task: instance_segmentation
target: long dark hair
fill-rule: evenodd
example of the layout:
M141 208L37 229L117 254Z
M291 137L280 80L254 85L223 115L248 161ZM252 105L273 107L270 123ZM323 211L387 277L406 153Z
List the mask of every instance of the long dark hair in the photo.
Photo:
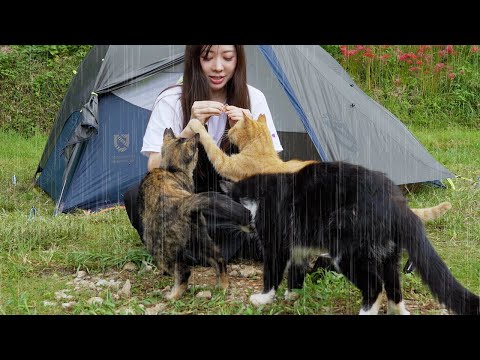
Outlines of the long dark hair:
M183 128L186 127L191 117L191 109L194 102L208 100L210 97L210 88L208 80L204 74L202 69L200 60L201 56L206 57L212 45L186 45L184 59L184 68L181 101L183 116ZM232 77L226 85L227 99L227 104L246 109L251 109L246 77L246 57L243 45L235 45L237 61L235 71ZM209 161L203 146L199 145L199 153L198 162L194 172L194 179L196 192L203 191L219 191L218 186L219 177ZM238 153L238 149L231 143L226 135L230 127L229 121L227 120L221 142L220 147L226 154Z
M202 54L206 57L212 45L186 45L185 52L183 83L181 99L181 103L183 112L183 127L187 127L186 126L191 117L191 107L195 101L209 100L210 94L209 85L207 77L203 73L200 61ZM246 59L244 45L235 45L237 61L234 74L226 85L227 95L227 104L246 109L250 109L250 100L247 86L246 75ZM220 146L224 151L228 151L230 144L228 138L224 135ZM230 127L228 120L226 123L225 133Z

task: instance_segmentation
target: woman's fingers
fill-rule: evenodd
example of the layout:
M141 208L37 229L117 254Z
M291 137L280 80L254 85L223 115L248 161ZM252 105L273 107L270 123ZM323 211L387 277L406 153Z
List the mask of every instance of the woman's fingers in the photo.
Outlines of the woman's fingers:
M222 103L215 101L195 101L192 107L192 110L203 109L218 109L216 110L222 111L224 106Z
M204 124L211 116L215 115L219 115L223 110L224 106L222 103L214 101L195 101L192 107L191 114L191 118L196 118L200 120Z
M226 113L230 120L238 121L242 119L245 113L248 117L252 118L251 112L247 109L244 109L233 106L227 106L226 109L225 113Z

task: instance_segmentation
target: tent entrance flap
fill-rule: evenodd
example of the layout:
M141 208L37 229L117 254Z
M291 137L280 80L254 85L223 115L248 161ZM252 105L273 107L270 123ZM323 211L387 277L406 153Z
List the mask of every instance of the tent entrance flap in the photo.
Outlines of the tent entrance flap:
M76 169L78 163L81 158L85 143L83 142L78 142L73 145L73 150L71 151L71 155L67 163L62 179L62 186L61 190L60 195L56 203L54 210L54 214L55 216L64 211L64 203L63 199L64 195L68 192L71 181Z

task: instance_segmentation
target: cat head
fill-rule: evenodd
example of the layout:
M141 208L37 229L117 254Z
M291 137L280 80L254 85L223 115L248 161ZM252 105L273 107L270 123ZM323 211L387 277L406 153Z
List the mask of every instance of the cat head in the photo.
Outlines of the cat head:
M266 179L264 175L254 175L254 176L241 180L237 182L233 182L225 180L220 180L220 187L223 192L234 200L241 203L247 200L249 201L254 199L257 200L263 196L264 188L262 186Z
M248 145L252 143L253 140L258 139L258 143L260 143L264 146L271 146L272 150L274 147L267 124L265 114L260 114L257 120L254 120L244 113L243 115L243 119L239 120L228 132L228 136L232 144L236 145L240 151Z
M183 171L192 176L193 171L196 166L198 158L198 144L200 135L198 134L189 139L178 137L176 137L171 128L167 128L164 132L161 153L162 154L160 167L174 171Z

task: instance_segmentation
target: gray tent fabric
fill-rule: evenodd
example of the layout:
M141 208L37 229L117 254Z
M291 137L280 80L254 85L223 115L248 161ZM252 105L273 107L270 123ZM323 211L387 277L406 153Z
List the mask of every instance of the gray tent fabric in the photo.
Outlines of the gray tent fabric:
M93 93L90 98L89 102L85 104L81 112L82 114L82 119L79 125L77 126L73 135L68 141L63 149L65 158L68 163L72 155L74 145L80 142L86 141L92 136L98 132L98 122L97 118L98 110L98 95L95 93Z
M106 55L95 86L97 94L115 90L121 87L129 85L146 77L159 72L175 71L174 65L183 62L184 45L117 45L110 48Z
M319 142L324 148L328 160L340 160L362 165L374 170L385 172L398 184L422 182L424 178L439 179L454 176L435 160L399 120L385 108L369 97L354 84L353 80L344 75L340 65L329 60L326 67L325 58L332 59L330 55L318 46L273 46L277 58L302 107ZM309 74L308 78L303 74Z
M64 211L77 207L93 210L123 201L123 192L145 175L147 159L140 154L142 140L155 100L162 90L177 83L183 72L185 45L101 45L93 47L77 70L59 111L35 175L40 174L36 183L57 201L57 210ZM332 161L346 161L386 173L396 184L419 183L454 177L452 173L434 159L399 119L364 93L335 59L318 45L245 45L248 83L262 91L267 99L280 140L284 149L280 156L285 160L294 159Z

